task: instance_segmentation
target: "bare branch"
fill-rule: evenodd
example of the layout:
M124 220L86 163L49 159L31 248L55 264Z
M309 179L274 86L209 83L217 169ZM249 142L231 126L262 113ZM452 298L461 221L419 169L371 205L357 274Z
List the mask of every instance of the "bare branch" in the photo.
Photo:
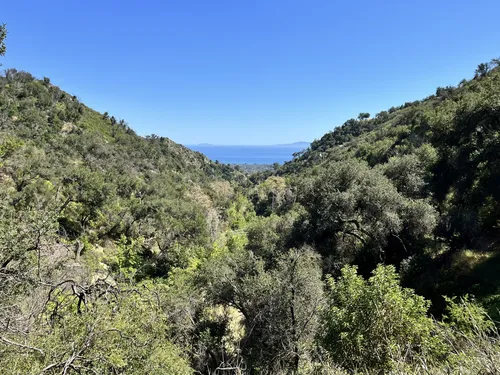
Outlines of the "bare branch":
M0 341L2 341L7 344L19 347L25 349L31 350L39 352L42 356L45 356L45 353L41 349L34 347L18 343L5 338L1 336L0 337Z

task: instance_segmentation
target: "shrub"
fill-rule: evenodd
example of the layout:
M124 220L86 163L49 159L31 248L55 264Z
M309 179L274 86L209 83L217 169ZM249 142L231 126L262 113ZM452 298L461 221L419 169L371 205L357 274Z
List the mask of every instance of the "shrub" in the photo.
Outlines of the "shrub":
M323 328L320 332L319 342L331 355L333 360L350 370L358 369L384 371L390 370L398 359L404 358L404 362L412 362L417 354L425 354L431 359L439 354L443 348L442 340L433 334L436 327L432 319L426 316L430 303L410 289L402 288L399 284L399 279L393 266L378 266L373 272L373 276L367 281L357 274L357 267L349 266L344 267L338 280L330 277L327 281L329 291L327 305L322 317Z

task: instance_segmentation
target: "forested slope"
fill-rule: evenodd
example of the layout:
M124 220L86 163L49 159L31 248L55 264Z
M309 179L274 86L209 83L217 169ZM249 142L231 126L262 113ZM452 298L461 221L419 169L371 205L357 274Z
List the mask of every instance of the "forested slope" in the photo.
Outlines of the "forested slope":
M311 240L323 247L328 255L334 257L341 256L336 249L346 241L345 235L364 249L379 246L380 260L401 266L411 286L438 302L441 294L470 292L487 297L498 292L499 278L493 275L498 263L497 255L500 217L499 195L500 177L500 127L500 71L497 59L488 64L480 64L473 80L464 80L456 87L437 88L436 93L423 100L410 103L378 113L371 120L368 114L360 114L359 119L352 119L314 142L308 150L284 166L281 173L287 176L297 176L300 182L312 185L304 189L303 193L313 195L305 200L306 206L317 200L309 211L312 216L314 230L320 230L325 239L315 233ZM369 190L363 179L368 179L373 186L379 180L380 194ZM366 208L375 203L379 204L380 212L367 214ZM341 232L344 240L331 245L327 242ZM331 204L340 209L342 215L331 217ZM337 189L340 202L332 196L331 189ZM493 303L489 312L496 315L497 305ZM347 199L354 199L352 205L347 205ZM320 212L328 204L328 212ZM318 189L329 190L327 195Z
M235 193L230 181L244 182L246 178L231 167L210 162L204 155L194 152L163 137L138 137L124 122L106 114L97 113L51 83L48 78L37 80L28 73L9 69L0 78L0 253L2 306L0 316L3 344L11 342L10 335L22 337L33 323L41 329L34 335L58 334L53 324L46 325L42 322L50 316L51 321L73 311L72 302L65 306L61 294L71 293L78 301L75 312L82 313L83 306L89 307L93 293L110 293L118 299L118 283L124 282L127 287L141 279L166 276L174 264L184 264L197 248L209 246L225 227L225 210L229 205L229 200ZM26 363L21 356L15 364L8 348L2 355L18 373L36 373L50 363L41 361L39 365ZM61 320L64 330L61 335L71 334L71 329ZM54 373L59 373L65 364L53 364ZM61 346L69 343L59 336ZM130 315L142 307L136 305ZM9 349L18 349L22 347L16 344ZM95 313L92 318L101 317L101 313ZM127 321L133 316L123 315ZM52 355L45 353L47 361Z
M210 162L207 158L161 137L138 137L122 120L96 112L52 84L48 78L37 80L27 73L8 70L0 78L0 367L5 374L403 374L497 374L500 367L500 348L494 313L498 305L498 246L500 122L500 73L495 63L479 66L476 77L453 88L441 88L427 99L382 112L373 119L364 113L313 143L310 149L278 170L253 174L249 179L231 167Z

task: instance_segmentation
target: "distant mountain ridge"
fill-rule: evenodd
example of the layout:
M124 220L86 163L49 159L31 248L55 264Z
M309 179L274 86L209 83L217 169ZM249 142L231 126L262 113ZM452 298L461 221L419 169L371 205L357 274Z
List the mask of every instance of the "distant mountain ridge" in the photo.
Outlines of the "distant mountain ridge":
M307 142L296 142L291 144L271 145L217 145L205 144L185 146L194 151L201 152L213 161L218 161L227 164L257 164L261 165L265 164L282 163L292 160L295 153L308 149L310 144Z
M187 144L184 146L189 147L285 147L289 146L298 147L302 146L306 148L310 146L311 142L301 141L296 142L283 144L261 145L250 145L252 144L245 145L232 145L226 144L222 145L218 144L203 143L197 144Z

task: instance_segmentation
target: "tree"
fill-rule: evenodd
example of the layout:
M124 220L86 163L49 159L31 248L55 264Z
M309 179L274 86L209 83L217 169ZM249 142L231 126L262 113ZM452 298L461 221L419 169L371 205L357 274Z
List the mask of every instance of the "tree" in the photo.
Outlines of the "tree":
M7 31L5 23L0 26L0 56L5 56L6 50L5 40L7 36Z
M491 66L495 67L499 67L500 65L500 58L493 58L490 63Z
M482 63L480 64L479 64L475 72L475 78L481 78L487 75L490 70L490 65L487 63Z
M302 225L302 232L307 242L316 244L321 251L337 264L356 261L371 270L379 261L397 262L409 251L420 251L420 246L409 247L412 243L432 232L436 221L434 209L424 201L419 201L419 207L412 206L414 202L400 194L392 183L379 170L371 169L364 163L353 160L346 162L331 163L324 169L319 171L317 176L305 177L299 187L299 200L308 212L308 217L304 219L306 225ZM421 222L429 223L423 227L425 234L421 232L406 233L404 229L418 227ZM425 213L425 216L419 218L416 212ZM421 210L422 203L428 210Z
M451 86L447 86L445 87L438 87L436 90L436 96L444 99L449 97L453 94L454 88Z
M499 209L500 195L497 184L500 179L500 162L496 156L500 151L499 129L500 109L497 103L498 91L493 89L492 85L487 85L480 100L463 101L446 123L440 124L439 131L434 132L433 142L438 150L440 158L433 169L434 175L433 182L436 198L445 202L448 208L446 235L460 237L464 240L471 240L481 233L492 230L497 227L500 217Z
M425 144L411 154L391 157L386 164L382 165L383 173L392 180L399 192L407 197L414 198L422 198L429 189L427 188L428 184L431 179L431 169L437 160L437 150L429 144Z
M285 179L285 178L277 176L271 176L254 188L253 201L257 214L269 215L274 212L278 212L283 206L286 206L287 201L292 199L292 192Z
M283 371L287 373L297 373L301 358L305 358L308 350L312 344L312 338L317 322L317 313L322 300L321 268L318 255L309 248L293 249L277 257L274 265L268 269L263 261L247 250L243 250L230 254L224 253L209 263L203 270L204 277L202 281L214 303L232 306L242 313L245 335L240 345L245 359L249 367L253 369L260 368L263 374L273 374Z
M364 120L370 118L370 113L363 112L358 115L358 120Z

